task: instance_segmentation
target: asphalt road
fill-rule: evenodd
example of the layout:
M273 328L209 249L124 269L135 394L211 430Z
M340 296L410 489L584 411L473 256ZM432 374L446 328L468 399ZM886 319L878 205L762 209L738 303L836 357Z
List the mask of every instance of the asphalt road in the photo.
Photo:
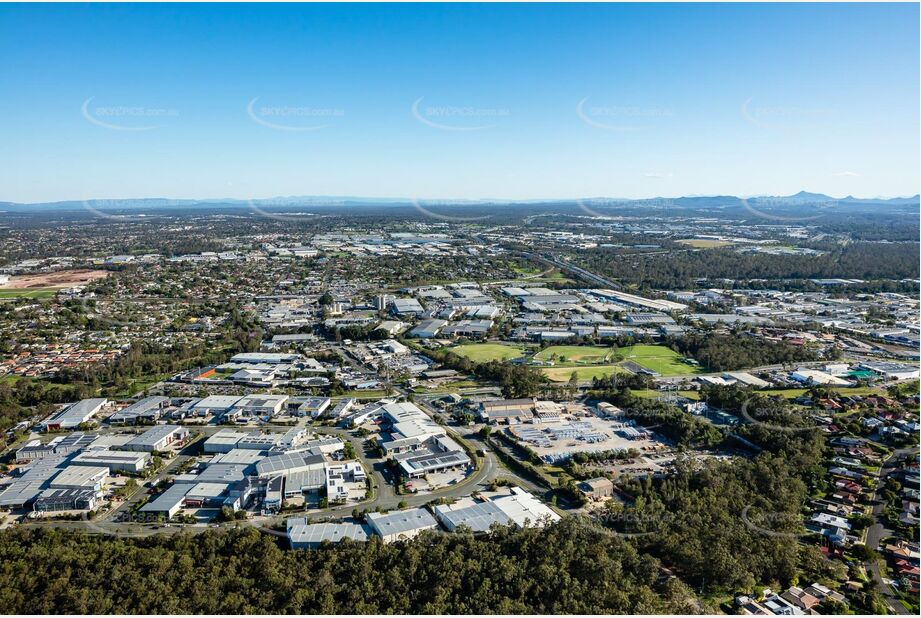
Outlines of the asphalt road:
M904 455L914 453L918 450L915 446L896 450L882 465L877 480L877 489L873 499L874 503L872 514L876 522L867 529L866 546L878 551L881 539L892 534L892 531L885 526L883 516L885 505L885 499L882 494L885 487L884 481L895 468L895 462ZM891 586L884 581L878 563L867 563L867 569L875 581L887 605L894 614L906 615L911 613L896 595Z

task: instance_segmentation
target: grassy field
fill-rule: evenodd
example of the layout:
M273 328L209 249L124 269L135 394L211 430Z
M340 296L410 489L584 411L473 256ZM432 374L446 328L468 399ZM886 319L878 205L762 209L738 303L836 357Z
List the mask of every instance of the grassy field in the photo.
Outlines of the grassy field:
M630 361L648 369L656 372L662 376L687 375L703 373L702 369L696 366L682 362L683 357L666 346L656 345L644 345L640 344L619 349L616 354L621 360Z
M38 299L54 297L58 290L54 288L27 288L25 289L0 289L0 299L19 298L25 298Z
M675 242L695 248L719 248L734 245L731 242L711 239L682 239Z
M494 360L507 360L520 357L524 355L524 351L521 347L496 343L477 343L457 346L448 349L449 351L469 359L475 362L486 362Z
M551 381L558 382L568 382L573 372L576 372L578 381L586 381L596 377L604 377L617 372L628 373L624 369L615 365L595 365L597 366L579 367L562 367L544 368L541 370Z
M551 346L541 351L534 356L535 360L548 361L555 355L557 361L562 362L593 363L602 363L611 360L613 353L613 349L608 347L596 346L562 346Z
M843 395L885 395L885 389L874 387L856 387L854 388L834 388L828 390ZM766 396L781 396L787 399L792 399L808 393L808 389L802 388L793 388L789 389L768 389L757 392Z

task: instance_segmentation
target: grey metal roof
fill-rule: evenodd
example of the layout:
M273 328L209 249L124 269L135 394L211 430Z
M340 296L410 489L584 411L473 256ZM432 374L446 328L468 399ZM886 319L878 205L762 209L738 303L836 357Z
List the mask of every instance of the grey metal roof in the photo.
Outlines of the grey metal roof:
M213 482L215 483L241 481L246 477L251 466L236 464L211 464L195 479L199 482Z
M323 461L321 456L318 462L315 457L311 456L305 457L298 453L288 453L273 455L265 458L256 464L256 471L259 476L264 476L274 474L283 474L289 471L297 471L313 465L322 465Z
M216 454L211 460L209 465L224 464L254 465L266 457L261 451L249 449L233 449L225 453Z
M287 477L286 485L288 493L295 491L301 491L318 489L326 486L326 472L325 467L305 470L289 473Z
M175 425L158 425L149 429L140 435L133 438L126 443L125 447L129 448L134 447L154 447L161 441L174 433L183 429L182 427Z
M140 400L117 412L109 417L109 422L115 422L134 419L140 416L146 415L153 411L158 410L169 400L167 397L157 396L151 396Z
M470 460L468 456L462 451L455 451L444 453L435 453L427 454L416 457L411 457L400 460L400 467L408 473L415 473L429 471L434 471L449 467L468 464Z
M59 465L64 461L60 457L48 457L30 464L22 475L14 480L7 488L0 493L0 506L22 506L38 496L52 478L60 472Z
M108 401L104 398L94 398L90 399L85 399L70 405L50 419L47 423L52 424L70 425L75 426L79 424L94 413Z
M193 488L193 485L176 483L168 488L161 494L152 501L141 507L140 512L168 512L183 501L188 492Z
M368 532L363 526L353 523L328 523L306 524L299 522L307 520L298 517L298 523L292 524L290 519L288 525L288 536L291 544L306 544L315 545L326 541L337 542L347 538L357 541L366 541L368 537Z
M435 506L436 514L449 530L453 530L459 526L465 525L475 532L487 531L494 524L500 524L505 525L511 523L511 519L492 502L484 502L465 507L453 509L449 506Z
M369 513L366 517L369 524L375 532L381 536L387 536L395 534L401 534L427 528L437 527L437 521L424 507L382 514L378 513Z

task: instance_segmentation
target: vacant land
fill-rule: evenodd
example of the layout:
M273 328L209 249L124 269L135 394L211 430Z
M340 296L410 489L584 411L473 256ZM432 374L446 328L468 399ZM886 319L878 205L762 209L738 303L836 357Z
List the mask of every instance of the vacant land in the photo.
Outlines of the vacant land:
M38 289L54 289L71 287L86 284L105 277L109 275L109 271L101 270L79 269L17 276L12 277L7 283L0 285L0 289L5 290Z
M488 362L494 360L507 360L520 357L524 355L524 349L517 346L495 343L479 343L475 344L469 344L452 347L449 351L469 359L475 362Z
M619 349L616 355L622 360L631 361L662 376L685 375L698 374L703 372L700 367L683 362L683 357L676 352L665 346L657 345L644 345L640 344Z
M577 367L563 367L543 368L542 371L551 381L558 382L568 382L573 372L575 372L579 381L586 381L591 379L605 377L617 373L630 373L625 369L615 365L595 365L597 366Z
M695 248L717 248L730 246L734 243L727 241L708 239L682 239L675 242Z
M533 357L537 360L544 361L555 360L561 362L572 362L589 364L606 362L612 358L614 352L613 348L598 346L567 346L551 346L538 353Z

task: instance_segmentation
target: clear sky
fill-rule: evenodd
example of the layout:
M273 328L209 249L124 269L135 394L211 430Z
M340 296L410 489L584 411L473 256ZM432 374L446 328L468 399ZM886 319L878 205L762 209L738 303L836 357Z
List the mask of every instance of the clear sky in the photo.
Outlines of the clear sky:
M917 4L713 5L168 5L0 5L0 200L24 202L98 198L159 197L182 198L324 195L436 198L493 198L642 197L702 194L790 194L801 190L868 197L917 194L919 187L919 8Z

